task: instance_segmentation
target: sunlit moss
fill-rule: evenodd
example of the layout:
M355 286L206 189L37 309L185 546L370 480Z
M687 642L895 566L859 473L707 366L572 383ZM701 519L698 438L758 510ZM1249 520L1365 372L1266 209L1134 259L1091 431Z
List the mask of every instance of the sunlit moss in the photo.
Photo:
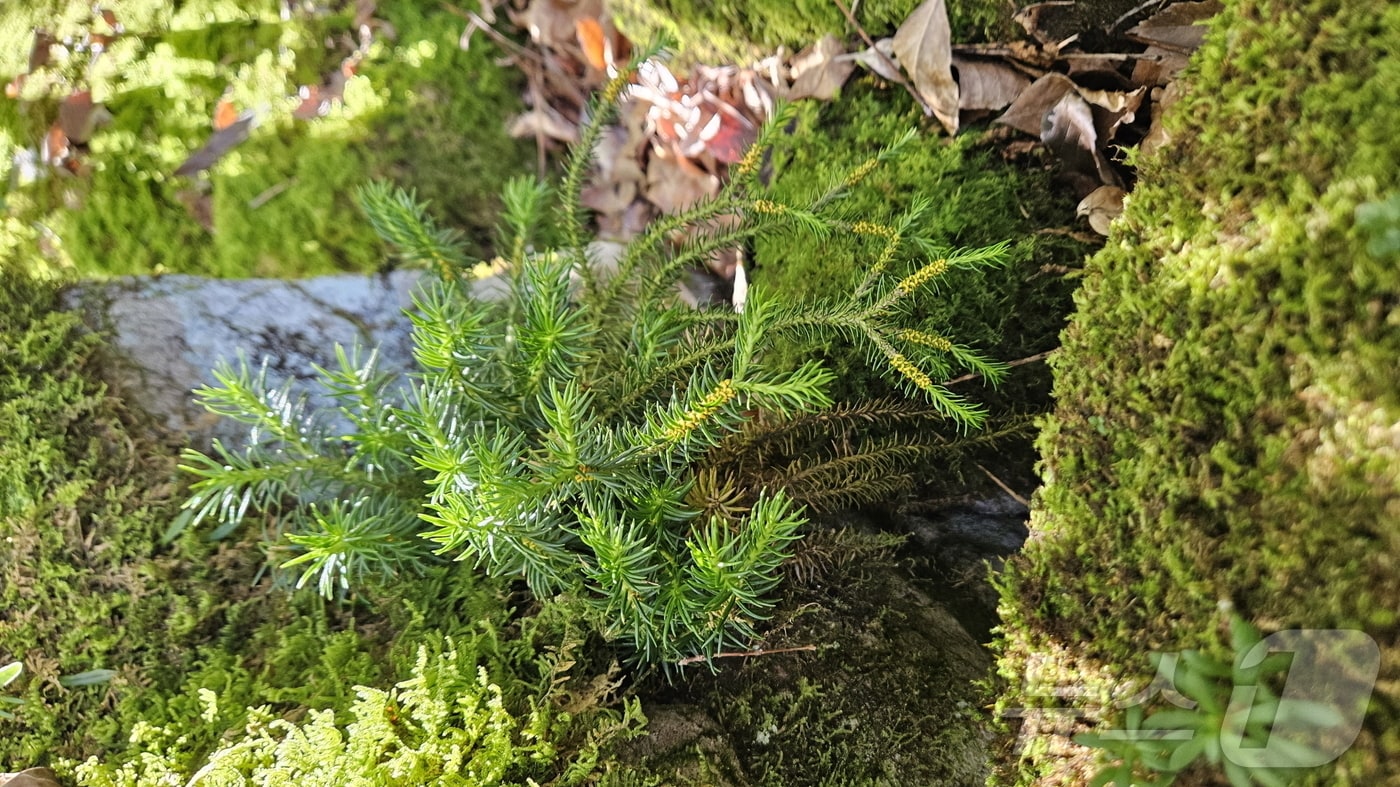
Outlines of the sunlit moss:
M514 72L495 63L489 41L460 52L456 38L463 23L434 3L402 3L383 9L399 35L376 43L328 115L309 122L292 118L298 86L319 84L349 52L325 47L348 31L349 12L279 19L275 2L251 4L211 0L171 7L149 0L109 5L128 29L89 70L86 55L53 64L27 81L21 102L0 102L0 157L8 163L19 148L37 149L60 100L80 80L111 113L80 158L86 169L77 177L58 172L7 197L6 207L21 223L43 225L55 240L26 254L31 267L94 275L170 271L226 276L307 274L372 268L379 262L378 244L364 223L344 220L355 212L348 197L354 186L376 178L395 179L440 203L482 252L495 216L497 185L521 166L525 147L505 136L505 122L517 104ZM248 139L204 174L176 178L172 172L210 137L216 105L222 97L259 118ZM16 42L13 52L27 53L32 25L80 38L91 12L77 3L12 15L7 10L0 38ZM13 60L5 79L26 67L24 60ZM7 245L23 246L22 238L10 237Z
M1027 550L1002 581L1004 707L1043 704L1022 683L1028 666L1046 662L1067 684L1147 673L1145 651L1196 648L1227 655L1217 606L1224 600L1265 629L1358 628L1373 636L1385 656L1367 724L1352 750L1308 779L1313 784L1370 785L1400 780L1396 714L1399 580L1392 557L1400 547L1400 400L1394 384L1395 358L1400 356L1394 261L1368 250L1375 228L1360 227L1357 212L1400 191L1400 107L1391 99L1400 69L1400 8L1385 2L1239 0L1227 4L1187 78L1191 89L1168 117L1174 147L1143 164L1142 179L1106 248L1092 259L1055 367L1057 410L1040 438L1045 477ZM1065 761L1051 755L1028 761L1023 782L1055 772Z

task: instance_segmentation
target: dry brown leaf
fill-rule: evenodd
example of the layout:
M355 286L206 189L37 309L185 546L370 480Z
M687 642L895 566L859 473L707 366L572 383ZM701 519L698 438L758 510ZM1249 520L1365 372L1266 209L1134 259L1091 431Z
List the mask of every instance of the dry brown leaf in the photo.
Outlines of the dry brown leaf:
M606 37L602 26L596 18L580 18L575 20L576 36L579 44L589 65L600 71L607 69L608 63Z
M58 115L58 124L71 142L82 144L89 140L97 122L97 112L102 106L93 102L91 92L87 90L82 90L73 93L65 98L59 106Z
M1189 54L1199 48L1207 31L1206 22L1222 9L1220 0L1203 0L1199 2L1181 2L1172 4L1162 11L1125 32L1126 37L1137 42L1184 54Z
M644 136L630 127L613 125L605 127L594 150L594 158L596 166L597 180L606 182L629 181L645 181L645 174L639 165L639 158L646 141Z
M569 144L577 142L579 138L579 131L577 125L569 121L552 108L547 107L533 109L521 114L512 120L508 128L508 134L515 138L535 137L539 135Z
M1162 120L1168 109L1172 105L1180 98L1181 92L1178 82L1172 82L1164 88L1153 88L1151 97L1152 105L1152 122L1148 133L1140 144L1141 154L1150 155L1171 141L1170 135L1163 129Z
M187 210L192 218L207 231L213 231L214 227L212 197L207 187L207 183L195 182L199 185L194 187L181 189L175 195L177 199Z
M900 26L893 39L893 49L901 65L910 76L917 90L950 134L956 133L958 126L958 85L952 78L951 39L945 0L925 0Z
M693 166L684 166L676 158L654 155L648 165L646 198L663 213L673 214L681 212L718 193L720 184L718 178Z
M828 34L793 58L791 70L794 80L787 97L793 100L810 97L825 101L832 99L854 70L855 62L840 56L845 54L844 46L836 36Z
M8 773L0 774L0 787L61 787L56 775L51 769L45 767L34 767L15 773Z
M1092 105L1096 128L1100 141L1107 142L1115 137L1120 126L1131 123L1136 119L1136 114L1146 96L1147 87L1140 87L1129 92L1094 90L1081 87L1077 89L1081 96Z
M242 114L238 120L226 127L215 131L204 145L193 153L174 172L175 176L191 175L214 166L228 151L247 139L256 122L256 113L249 111Z
M1081 200L1076 209L1076 216L1087 217L1091 228L1100 235L1108 236L1110 223L1123 212L1123 201L1127 193L1117 186L1105 185L1096 189Z
M891 81L898 82L902 77L895 61L893 38L884 38L875 42L875 46L854 54L850 56L852 60L864 66L882 78Z
M545 46L560 49L577 44L577 21L581 19L600 19L604 12L602 0L533 0L526 9L518 14L511 12L512 20L530 33L532 40Z
M1131 76L1133 83L1145 86L1164 86L1175 80L1177 76L1188 64L1188 57L1184 54L1150 46L1137 59Z
M639 182L630 180L593 183L580 190L580 203L590 209L603 214L620 214L630 206L637 195Z
M999 110L1011 103L1032 83L1028 77L1002 63L953 55L953 65L957 69L959 90L959 109L964 110Z
M1123 183L1101 151L1090 104L1076 92L1067 92L1045 117L1041 140L1058 157L1067 173L1081 176L1076 184L1086 194L1093 188L1083 188L1084 184L1090 183L1123 187Z
M1057 0L1053 2L1045 2L1033 4L1020 9L1012 19L1018 23L1034 38L1042 44L1050 45L1060 41L1067 35L1067 30L1076 26L1073 20L1075 2L1071 0Z
M1051 72L1038 79L1022 92L1000 118L996 122L1006 125L1037 137L1041 136L1046 115L1055 107L1066 94L1076 90L1075 84L1067 77L1059 73Z

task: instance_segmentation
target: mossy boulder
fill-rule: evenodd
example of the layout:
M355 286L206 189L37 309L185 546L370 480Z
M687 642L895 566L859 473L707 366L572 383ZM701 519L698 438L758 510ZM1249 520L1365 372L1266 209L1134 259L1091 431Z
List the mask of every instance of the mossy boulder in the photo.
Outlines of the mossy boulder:
M1307 777L1314 784L1363 785L1399 783L1400 575L1393 560L1400 543L1400 398L1394 381L1400 342L1396 230L1400 223L1400 106L1394 99L1400 68L1400 6L1380 0L1353 2L1228 1L1188 72L1186 94L1166 119L1174 145L1143 164L1140 183L1103 251L1092 258L1055 369L1056 410L1040 438L1045 485L1036 500L1031 540L1001 581L1004 630L998 669L1008 684L999 702L1004 709L1055 705L1052 688L1078 688L1105 697L1119 680L1151 677L1146 652L1196 648L1228 660L1230 652L1218 609L1223 600L1264 630L1350 628L1367 632L1382 648L1382 670L1361 736L1338 761ZM1082 764L1064 739L1044 735L1022 760L1005 763L1025 783L1080 783Z

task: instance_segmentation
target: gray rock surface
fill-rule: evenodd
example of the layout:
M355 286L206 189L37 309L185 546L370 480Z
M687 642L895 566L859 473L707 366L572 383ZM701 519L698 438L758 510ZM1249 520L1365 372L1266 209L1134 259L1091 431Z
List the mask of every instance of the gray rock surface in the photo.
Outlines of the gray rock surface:
M213 369L222 362L237 363L241 353L254 368L266 363L268 383L276 386L288 381L317 401L314 366L335 367L335 345L380 350L380 368L405 374L412 366L411 323L405 314L422 273L416 271L398 271L384 275L336 275L296 281L269 279L222 280L183 275L123 278L82 287L69 293L69 306L83 308L91 325L110 332L114 347L130 362L121 383L143 407L173 429L189 433L195 442L212 437L237 440L242 434L237 425L208 414L195 403L191 390L214 382Z

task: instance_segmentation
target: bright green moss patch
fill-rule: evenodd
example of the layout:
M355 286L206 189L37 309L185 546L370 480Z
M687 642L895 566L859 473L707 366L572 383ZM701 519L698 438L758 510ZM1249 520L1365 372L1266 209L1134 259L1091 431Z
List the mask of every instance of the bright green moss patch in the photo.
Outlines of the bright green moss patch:
M932 203L917 228L948 249L985 246L1005 241L1011 244L1007 263L1001 267L954 271L941 279L935 294L921 303L912 323L923 331L956 338L992 358L1010 361L1052 348L1069 307L1070 285L1056 266L1077 265L1085 247L1063 235L1035 234L1036 229L1072 223L1069 198L1053 189L1049 173L1003 162L992 149L978 145L975 131L951 141L928 130L915 138L895 159L878 167L839 201L850 221L890 221L922 198ZM826 105L804 102L797 129L774 153L777 170L772 189L779 198L798 201L824 192L837 174L852 171L910 129L924 125L918 109L902 93L877 89L866 79L849 84L840 100ZM842 233L819 239L788 235L762 237L755 241L752 280L796 302L842 294L866 275L865 265L877 255L879 240ZM838 372L837 398L870 396L886 389L876 376L863 370L869 365L843 341L790 343L784 350L794 363L818 353ZM1012 380L1010 400L1041 396L1047 380L1042 367ZM920 265L922 259L901 260L906 267Z
M1400 71L1400 9L1379 0L1356 3L1243 0L1229 3L1194 62L1189 93L1170 115L1174 148L1148 163L1117 233L1092 261L1055 369L1058 408L1041 438L1046 485L1039 496L1031 544L1002 581L1006 633L999 670L1011 685L1001 703L1012 708L1046 701L1023 693L1028 665L1073 682L1146 675L1144 651L1198 647L1224 654L1216 604L1225 599L1267 631L1290 628L1360 628L1377 640L1385 659L1366 727L1354 747L1314 783L1375 785L1400 780L1397 698L1400 580L1392 558L1400 544L1400 398L1393 377L1400 350L1400 279L1388 238L1385 206L1400 187L1400 109L1392 99ZM1044 756L1028 765L1035 774L1055 771L1056 759Z
M388 3L378 14L394 28L392 38L383 30L346 86L343 99L327 115L310 121L293 118L298 86L320 84L350 52L352 9L279 19L276 2L246 4L217 0L182 5L177 11L151 0L110 5L127 30L90 68L85 54L54 62L29 78L19 100L0 101L0 173L15 183L2 202L12 221L0 228L0 245L23 251L32 269L99 275L172 271L222 276L299 275L374 268L382 259L368 226L343 220L355 211L351 194L358 184L384 177L417 187L420 195L437 203L479 248L493 225L498 184L521 168L526 146L505 136L505 122L518 103L515 71L496 64L490 42L480 42L464 53L456 43L463 23L435 2ZM60 101L75 85L88 85L112 116L97 127L77 176L38 165L45 177L9 171L15 152L37 150ZM89 27L86 3L56 3L54 7L7 12L0 33L0 77L7 79L24 70L33 26L80 38ZM238 111L256 111L260 118L250 137L203 175L176 177L171 173L209 138L216 104L227 93Z
M781 45L794 52L830 33L856 40L856 32L832 0L764 0L760 2L689 0L616 0L609 4L621 29L635 40L645 41L664 31L677 44L677 53L683 62L745 62L771 54ZM1020 4L1003 0L954 0L948 3L949 20L956 42L1003 40L1013 34L1012 16ZM847 2L863 28L874 38L889 37L923 0L875 0L871 2Z

